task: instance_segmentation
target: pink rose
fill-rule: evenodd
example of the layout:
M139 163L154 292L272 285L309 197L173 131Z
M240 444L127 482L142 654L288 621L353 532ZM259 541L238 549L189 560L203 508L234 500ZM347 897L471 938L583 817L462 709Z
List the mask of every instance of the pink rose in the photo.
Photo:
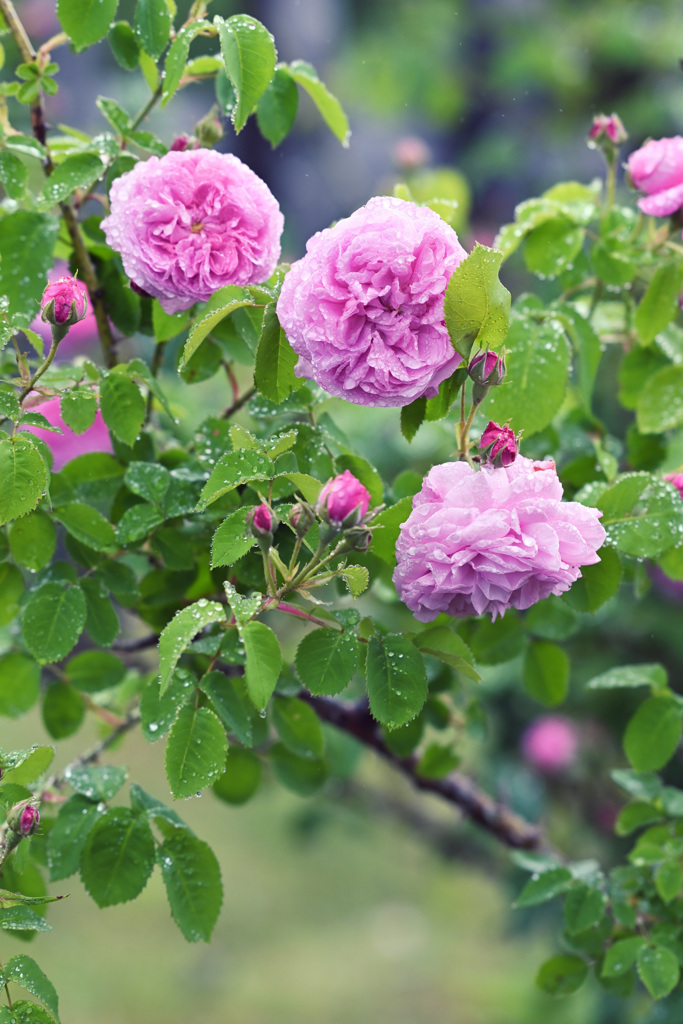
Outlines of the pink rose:
M496 467L505 467L511 465L515 460L518 453L516 436L510 427L500 425L491 420L482 434L480 441L479 448L482 459Z
M576 727L569 719L558 715L546 715L538 718L527 728L522 737L521 746L523 755L527 761L541 771L552 773L560 771L570 766L575 759L578 747L578 735Z
M45 441L53 456L53 472L59 472L67 462L80 455L95 452L113 453L113 447L109 433L99 409L92 426L78 435L66 425L61 416L59 398L53 398L32 407L27 411L40 413L54 426L59 428L63 433L58 434L37 426L30 425L22 428L31 432Z
M370 493L350 471L346 471L326 483L321 491L316 504L316 511L333 523L342 524L346 527L357 525L366 516L370 502Z
M628 162L628 170L633 186L648 195L638 201L638 206L644 213L654 216L665 216L673 213L683 205L683 136L650 141L630 155Z
M494 620L510 607L524 609L551 594L560 595L581 575L580 566L600 561L596 553L604 541L606 533L598 521L601 512L574 502L562 502L562 488L552 462L538 463L519 455L510 467L474 469L465 462L446 463L433 467L413 501L413 510L402 527L396 547L397 565L393 578L400 597L419 621L430 622L441 612L460 617L490 613Z
M138 289L158 298L165 311L171 314L206 300L221 286L259 284L269 279L279 259L283 219L278 203L264 182L234 155L201 149L171 152L141 162L113 182L110 193L111 214L100 223L110 246L122 255L124 269Z
M86 315L88 306L87 291L84 285L75 278L70 276L66 276L47 286L44 291L41 302L41 317L44 322L60 325L73 324L83 319Z
M253 512L250 517L250 522L253 533L260 536L271 533L273 529L273 519L270 510L266 504L262 502Z
M671 482L673 486L677 489L683 499L683 473L672 473L664 476L664 480Z
M277 308L278 317L298 358L295 374L313 379L329 393L355 403L372 406L403 406L422 396L434 397L441 382L450 377L462 359L452 348L444 320L444 292L454 270L467 255L453 230L433 211L399 199L377 196L348 218L315 235L307 242L307 255L293 265L285 278Z

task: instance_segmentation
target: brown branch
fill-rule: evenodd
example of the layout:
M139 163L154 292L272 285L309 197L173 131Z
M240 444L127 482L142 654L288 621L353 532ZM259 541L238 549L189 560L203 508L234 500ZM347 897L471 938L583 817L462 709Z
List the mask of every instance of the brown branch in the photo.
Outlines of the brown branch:
M95 763L99 760L100 756L120 738L137 725L140 721L140 711L136 708L129 713L126 718L103 739L90 749L77 757L62 771L49 778L44 786L45 790L59 788L66 783L66 774L69 769Z
M322 719L348 733L376 751L380 756L409 779L416 788L433 793L459 808L468 819L494 836L508 847L538 851L549 849L540 828L528 822L480 789L473 780L461 773L454 771L444 778L437 779L423 778L416 772L419 759L416 755L402 758L393 753L383 740L380 729L365 705L345 705L326 697L317 697L302 689L298 697L310 705Z

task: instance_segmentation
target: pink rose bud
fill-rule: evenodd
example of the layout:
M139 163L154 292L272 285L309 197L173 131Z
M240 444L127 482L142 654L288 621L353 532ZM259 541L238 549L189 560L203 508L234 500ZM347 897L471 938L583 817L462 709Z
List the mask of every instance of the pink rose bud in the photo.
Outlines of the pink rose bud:
M479 448L482 461L498 468L510 466L515 460L518 453L516 437L513 431L508 426L502 426L490 420L481 437Z
M558 715L546 715L538 718L529 726L522 736L521 745L523 756L531 764L542 772L554 773L568 768L575 760L578 747L578 735L576 727L570 720Z
M628 173L632 186L647 194L638 201L638 206L642 212L652 216L666 216L676 212L683 204L683 137L678 136L657 140L651 140L630 155L627 166Z
M406 170L418 168L428 163L431 158L431 152L429 147L423 139L417 136L404 136L397 141L393 150L393 157L397 165Z
M28 801L25 801L12 807L7 816L7 822L11 830L20 836L25 837L34 834L38 827L40 822L40 815L38 809Z
M323 518L334 524L347 528L358 525L367 513L370 502L370 493L348 469L331 480L323 488L316 503L316 510Z
M189 141L189 137L184 134L175 138L172 143L170 147L170 151L181 152L185 151L188 147Z
M47 286L43 293L41 304L41 318L45 322L62 327L67 327L83 319L87 312L87 293L84 285L75 278L67 276Z
M469 363L468 372L472 380L482 385L493 386L503 383L506 375L506 368L503 356L491 351L487 351L479 354Z
M683 499L683 473L673 473L664 476L664 480L670 482L679 492Z
M602 141L607 140L615 145L619 145L628 139L628 135L621 120L617 114L608 115L600 114L595 116L589 133L589 138L595 145Z
M268 534L272 535L273 529L273 517L269 508L265 503L261 503L253 512L250 516L250 524L252 532L257 536L264 536Z
M295 503L290 511L289 522L299 537L303 537L310 529L315 519L315 515L311 507L305 503Z

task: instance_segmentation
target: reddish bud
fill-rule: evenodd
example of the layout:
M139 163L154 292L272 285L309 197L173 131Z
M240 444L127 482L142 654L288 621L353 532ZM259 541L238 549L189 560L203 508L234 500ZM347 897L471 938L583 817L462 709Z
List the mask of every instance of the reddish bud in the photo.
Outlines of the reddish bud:
M664 480L670 482L679 492L683 499L683 473L672 473L664 476Z
M62 327L70 326L85 318L87 311L87 293L86 286L75 278L67 276L47 286L43 293L41 304L41 318L45 322Z
M304 503L298 503L292 506L289 517L289 523L295 531L298 537L302 537L308 532L314 521L315 516L313 511L310 506Z
M248 521L252 532L257 538L269 536L272 540L272 535L274 527L274 518L268 506L264 502L249 514Z
M589 132L589 145L594 147L606 142L610 143L616 147L627 140L628 135L620 118L615 112L610 115L599 114L594 117L591 128Z
M506 367L503 357L490 350L479 354L469 363L468 372L471 379L480 384L488 386L494 386L503 383L506 375Z
M40 823L40 815L38 809L28 801L13 806L7 816L7 821L11 830L22 837L26 837L35 833Z
M347 528L358 525L366 515L370 504L370 493L350 471L346 471L326 483L322 490L316 503L316 510L322 518L342 527Z
M492 465L497 468L510 466L515 460L517 455L517 441L514 433L508 426L502 426L490 420L482 435L479 448L483 463Z

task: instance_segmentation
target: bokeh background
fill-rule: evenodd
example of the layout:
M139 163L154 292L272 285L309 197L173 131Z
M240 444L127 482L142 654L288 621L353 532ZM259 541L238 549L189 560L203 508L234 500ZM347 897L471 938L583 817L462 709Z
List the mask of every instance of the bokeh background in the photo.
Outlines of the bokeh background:
M680 1017L649 1015L644 1003L626 1011L621 1003L590 986L563 1003L533 991L535 968L550 951L555 908L531 914L508 908L523 879L506 856L430 799L419 798L368 755L357 780L302 799L269 778L247 807L228 807L209 794L185 803L179 811L220 856L225 888L224 908L211 946L186 945L170 918L160 881L155 876L137 902L99 912L75 878L58 887L72 896L49 915L55 932L38 936L31 951L62 994L62 1018L70 1024L179 1024L193 1018L207 1024L540 1024L665 1024ZM308 59L346 107L352 126L351 146L342 150L303 96L294 133L274 152L251 124L236 138L229 124L218 148L237 153L269 183L286 215L285 256L301 257L307 237L408 176L435 174L460 202L455 223L465 243L490 242L500 224L512 219L515 204L564 179L588 181L602 173L599 155L584 144L594 113L618 111L630 134L624 156L649 136L678 135L683 117L683 17L675 0L650 3L614 0L258 0L241 4L214 0L208 11L226 16L242 11L261 19L274 33L282 60ZM532 818L544 816L554 837L574 856L617 856L610 833L619 796L614 786L593 781L619 762L618 731L631 709L585 696L580 683L615 662L663 659L675 673L682 662L679 595L655 586L638 610L630 591L622 594L609 649L597 650L584 630L568 712L578 745L567 763L552 770L520 749L522 733L539 710L516 687L520 667L513 659L487 667L482 688L488 710L488 737L465 756L466 764L488 788ZM113 96L134 114L149 96L141 74L121 71L105 41L79 57L59 48L61 92L48 100L48 121L94 133L106 129L93 101L96 95ZM165 112L154 112L149 125L168 143L207 113L215 98L209 83L184 90ZM394 474L408 450L398 433L395 413L379 411L372 437L356 426L362 453ZM156 797L168 799L160 748L132 738L112 754ZM59 30L53 0L19 0L18 9L36 45ZM433 424L419 434L408 457L427 467L450 452L446 428ZM50 740L37 720L2 726L2 747ZM197 386L195 407L183 410L187 433L200 421L208 382ZM80 734L58 753L63 765L97 737ZM337 414L352 433L355 417L337 404ZM4 958L28 948L3 940ZM132 19L132 3L121 0L118 17ZM486 763L481 752L495 746L503 752ZM650 650L656 629L666 649ZM9 43L6 73L15 63ZM179 18L190 6L178 0Z

